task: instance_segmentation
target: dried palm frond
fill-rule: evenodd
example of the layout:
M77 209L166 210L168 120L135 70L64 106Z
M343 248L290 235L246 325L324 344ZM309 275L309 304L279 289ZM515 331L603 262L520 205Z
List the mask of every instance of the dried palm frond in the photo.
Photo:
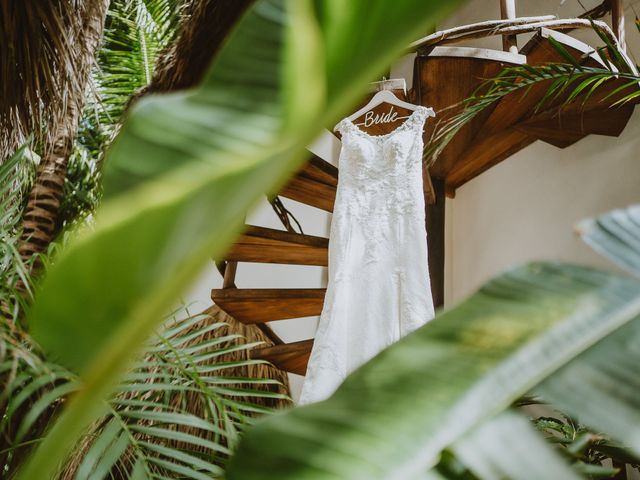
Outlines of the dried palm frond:
M87 65L86 51L82 48L86 43L86 37L94 34L88 29L87 20L94 10L93 5L100 2L77 0L59 0L43 2L18 2L10 1L0 2L0 98L0 129L3 133L0 139L0 160L4 160L33 133L38 143L50 144L60 124L65 122L68 105L76 105L83 100L86 84L86 70L91 67L91 62Z
M5 54L4 49L0 55L8 55L3 67L3 80L12 80L5 67L14 66L17 70L13 74L13 84L23 84L27 92L21 103L15 98L16 92L10 90L4 101L9 103L0 107L0 125L11 128L15 133L9 136L7 147L27 133L24 129L31 129L36 137L44 141L43 154L23 219L21 244L19 250L23 261L27 262L35 255L45 251L57 233L57 215L63 194L68 160L72 150L94 59L101 37L109 0L99 0L84 2L66 0L58 2L36 2L36 4L20 2L3 2L3 21L9 15L29 26L38 40L51 48L39 50L40 58L31 52L31 36L24 42L24 46L8 50L19 54ZM2 34L12 40L19 41L15 30L4 24ZM25 81L21 76L32 70L35 77L35 85ZM56 29L50 32L50 24L54 25Z
M244 337L236 320L214 306L204 312L170 326L158 343L151 347L145 358L129 376L111 405L111 412L91 430L68 464L61 479L83 478L101 468L103 472L112 472L113 478L129 478L136 468L150 475L168 475L179 473L194 478L204 475L219 476L243 429L253 422L254 417L291 405L287 392L287 375L262 361L250 359L249 350L268 341L258 329L248 330L250 337ZM105 458L110 459L105 467Z

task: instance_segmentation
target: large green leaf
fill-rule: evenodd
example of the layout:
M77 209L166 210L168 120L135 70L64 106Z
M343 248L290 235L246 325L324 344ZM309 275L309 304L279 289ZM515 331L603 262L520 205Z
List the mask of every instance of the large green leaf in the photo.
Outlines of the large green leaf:
M635 321L616 331L593 347L581 354L537 387L536 391L563 410L576 416L584 423L608 433L624 443L640 458L640 379L638 364L640 353L640 322ZM622 268L640 277L640 206L635 205L624 209L619 209L580 223L578 230L585 241L598 252L609 258Z
M501 411L581 353L620 328L638 327L640 311L640 282L625 277L569 265L541 263L520 268L496 278L465 302L443 313L430 323L391 346L349 376L333 396L322 402L301 407L261 421L245 436L227 472L228 479L248 480L264 478L264 471L276 472L273 479L339 479L411 478L436 464L440 452ZM637 350L629 362L640 360ZM518 455L515 447L504 455Z
M46 350L60 361L79 371L84 384L37 451L34 459L22 473L22 478L47 475L84 427L100 413L100 402L113 388L167 308L188 285L208 258L222 254L239 230L244 215L263 193L278 189L302 162L304 147L324 125L336 121L366 88L366 83L382 70L404 48L457 2L414 0L391 5L382 0L325 1L290 0L286 11L283 0L263 0L245 16L199 88L191 92L147 98L130 115L106 160L105 203L98 214L96 230L81 237L60 257L45 279L30 317L33 333Z
M640 459L640 378L638 363L640 359L640 321L636 320L620 329L577 357L536 388L536 392L558 408L577 417L581 422L609 435L622 442ZM640 297L635 303L640 304Z
M617 265L635 275L640 277L640 205L635 205L624 209L616 210L592 219L587 219L579 223L577 228L584 241L596 251L616 263Z

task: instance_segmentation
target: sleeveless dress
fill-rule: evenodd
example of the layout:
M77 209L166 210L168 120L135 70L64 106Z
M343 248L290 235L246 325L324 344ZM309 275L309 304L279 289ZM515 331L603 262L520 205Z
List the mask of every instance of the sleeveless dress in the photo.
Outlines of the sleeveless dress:
M419 106L402 125L386 135L368 135L346 117L335 126L342 135L337 191L330 229L329 244L328 281L325 298L298 405L324 400L334 392L347 375L388 346L435 317L428 270L424 196L422 178L423 126L427 116L435 116L431 108Z

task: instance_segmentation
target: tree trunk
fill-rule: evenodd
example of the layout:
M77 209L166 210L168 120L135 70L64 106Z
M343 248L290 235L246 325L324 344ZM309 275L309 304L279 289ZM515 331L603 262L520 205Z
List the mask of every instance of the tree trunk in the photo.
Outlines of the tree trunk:
M38 168L35 181L29 196L27 207L23 219L22 234L19 251L23 261L28 262L34 254L45 252L57 233L57 218L67 171L67 163L73 148L76 133L84 104L86 89L81 88L77 99L70 99L66 109L66 118L57 129L51 143L45 147L45 153ZM109 0L88 0L83 6L81 29L69 36L73 44L68 47L79 49L85 59L77 70L77 80L80 85L87 86L94 60L101 38L108 8Z
M213 58L220 49L229 34L242 16L256 0L191 0L187 6L176 40L169 45L160 55L156 64L154 75L150 84L133 97L131 103L148 93L169 92L189 88L199 84L207 70Z

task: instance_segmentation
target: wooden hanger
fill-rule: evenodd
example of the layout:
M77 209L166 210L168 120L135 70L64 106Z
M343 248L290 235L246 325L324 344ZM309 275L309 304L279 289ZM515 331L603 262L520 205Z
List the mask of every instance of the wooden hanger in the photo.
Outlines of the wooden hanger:
M382 103L386 103L407 109L408 110L415 111L418 106L402 100L400 99L389 90L382 90L377 92L366 105L348 117L352 121L358 118ZM404 117L397 117L397 119L406 118Z
M367 127L364 122L356 122L357 119L368 113L373 112L376 108L383 104L395 106L405 111L403 112L393 112L393 106L389 112L382 112L379 107L376 113L378 117L384 116L385 113L390 116L392 115L394 119L388 119L378 123L391 123L396 124L397 121L406 119L410 116L407 111L411 113L417 109L418 105L407 102L399 98L391 90L402 91L406 94L406 83L404 79L396 79L386 80L372 84L372 90L376 92L366 105L347 117L351 121L356 125L361 125Z

